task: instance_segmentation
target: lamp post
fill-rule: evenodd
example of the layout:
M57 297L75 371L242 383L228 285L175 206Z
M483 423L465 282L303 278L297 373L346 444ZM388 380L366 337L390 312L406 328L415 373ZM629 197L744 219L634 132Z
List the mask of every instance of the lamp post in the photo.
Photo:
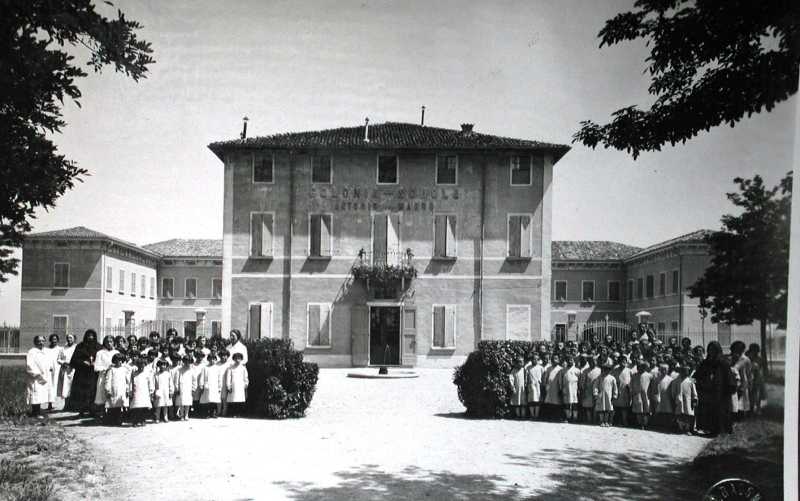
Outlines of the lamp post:
M705 296L701 296L699 306L699 312L701 319L701 333L702 345L705 349L706 343L705 345L704 323L707 316L707 304L705 300Z

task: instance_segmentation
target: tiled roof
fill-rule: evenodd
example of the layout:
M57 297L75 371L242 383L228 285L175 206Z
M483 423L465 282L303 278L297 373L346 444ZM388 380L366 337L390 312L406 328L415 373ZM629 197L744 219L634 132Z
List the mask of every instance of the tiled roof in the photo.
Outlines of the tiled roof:
M142 253L156 257L152 251L143 248L133 243L81 226L64 229L34 233L29 234L24 238L34 240L96 240L107 241L142 252Z
M612 260L622 260L636 253L642 249L617 242L605 241L551 241L551 256L552 260L572 260L589 261Z
M704 242L706 237L714 232L713 230L701 229L655 244L640 250L636 253L628 257L634 257L671 246L672 245L684 243L695 243Z
M59 238L94 239L112 239L113 237L97 231L81 226L64 229L34 233L29 234L26 238L41 238L45 239L54 238Z
M165 257L175 257L179 256L184 257L190 256L207 257L217 257L222 258L222 240L214 239L172 239L142 246L143 248L161 255Z
M369 142L364 141L364 125L315 131L287 133L210 143L209 148L219 156L228 148L384 148L398 149L409 148L434 149L523 149L550 150L554 152L557 160L570 150L570 146L531 140L517 139L474 132L465 133L460 130L441 128L408 123L388 122L369 125Z

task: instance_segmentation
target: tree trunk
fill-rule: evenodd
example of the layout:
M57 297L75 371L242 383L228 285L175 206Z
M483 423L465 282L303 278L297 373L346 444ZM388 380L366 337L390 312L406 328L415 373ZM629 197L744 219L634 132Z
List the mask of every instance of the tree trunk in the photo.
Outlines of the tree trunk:
M767 327L768 319L762 318L760 321L760 334L762 357L764 361L764 375L766 376L770 373L769 352L769 348L767 344Z

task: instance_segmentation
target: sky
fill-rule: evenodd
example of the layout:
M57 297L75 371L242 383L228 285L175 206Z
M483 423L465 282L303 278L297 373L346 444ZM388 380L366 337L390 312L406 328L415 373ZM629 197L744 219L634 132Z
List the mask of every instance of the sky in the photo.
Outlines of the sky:
M223 165L205 146L213 141L237 137L244 115L249 117L248 136L356 125L386 121L419 122L421 105L426 105L425 124L457 129L462 122L474 123L477 132L569 144L582 119L605 123L614 110L636 103L646 108L651 101L645 69L646 47L640 42L599 49L597 34L607 19L632 7L632 0L573 1L372 0L291 1L143 0L114 2L116 7L145 26L139 35L153 44L155 62L147 78L137 83L108 68L79 82L83 95L80 108L70 101L64 104L65 130L53 138L61 151L91 174L34 221L34 232L82 225L141 245L173 238L222 238ZM553 168L553 240L608 240L643 246L702 228L718 229L720 216L733 210L724 193L734 190L733 177L760 174L772 186L791 168L796 100L795 96L771 111L701 134L688 143L632 158L623 152L589 149L578 144ZM19 278L13 277L0 287L0 322L19 323ZM76 50L79 62L88 59Z

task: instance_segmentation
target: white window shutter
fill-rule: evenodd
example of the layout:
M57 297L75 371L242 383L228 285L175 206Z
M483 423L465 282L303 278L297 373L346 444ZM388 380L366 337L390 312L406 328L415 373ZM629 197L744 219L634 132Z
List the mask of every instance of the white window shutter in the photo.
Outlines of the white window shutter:
M447 216L446 221L446 256L451 257L456 257L456 241L455 236L456 216Z
M272 214L261 214L261 256L272 256L273 252L273 225L274 223Z
M262 231L261 214L251 214L251 256L262 256Z
M448 305L445 309L446 314L445 315L446 319L445 324L445 335L444 346L448 348L455 347L456 318L456 309L455 305Z
M387 235L387 242L386 246L387 250L387 263L395 265L399 264L400 252L400 218L399 214L391 214L388 216Z
M447 255L447 242L446 221L447 217L442 215L436 215L434 219L434 256L442 257Z
M331 233L332 229L331 227L332 223L330 214L320 216L319 233L319 256L331 256Z
M375 214L373 217L373 255L372 257L373 265L377 265L386 264L387 240L387 216L384 214Z
M260 315L261 319L259 337L262 338L272 338L272 303L262 303L260 306Z

